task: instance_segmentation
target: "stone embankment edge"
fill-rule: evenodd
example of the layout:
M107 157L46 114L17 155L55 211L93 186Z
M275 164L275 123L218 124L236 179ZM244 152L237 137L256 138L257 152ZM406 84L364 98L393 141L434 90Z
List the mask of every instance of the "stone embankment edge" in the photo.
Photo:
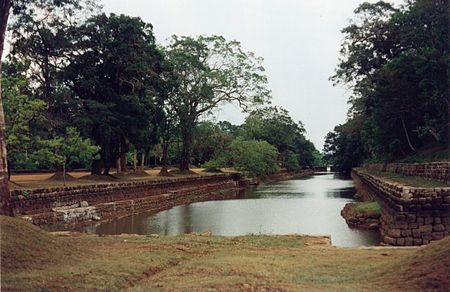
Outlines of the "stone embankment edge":
M357 212L355 203L347 203L341 211L341 215L345 220L348 226L352 228L375 230L379 228L380 220L380 214L371 212Z
M180 205L203 201L230 199L238 197L242 190L254 187L260 183L260 178L242 178L239 174L217 174L213 175L166 179L158 181L138 181L115 183L104 183L93 185L86 185L41 189L19 190L12 191L12 203L15 215L23 218L39 226L54 230L61 230L94 221L106 221L143 212L159 212ZM272 176L270 180L281 180L310 175L314 172L309 170L294 174L283 171Z
M359 196L365 201L375 200L381 205L381 221L380 232L384 243L389 245L400 246L407 246L427 244L431 241L442 239L450 234L450 187L430 188L410 187L383 178L377 177L364 170L364 168L360 168L352 170L352 176Z
M450 162L444 161L440 162L420 163L386 163L370 164L364 165L364 168L384 172L389 172L401 174L409 176L417 176L429 179L438 180L443 181L450 185Z
M198 176L166 179L157 181L149 180L114 183L104 183L93 185L85 185L57 188L21 190L12 191L12 204L15 216L21 217L39 226L54 230L60 230L94 220L103 221L147 211L160 211L178 205L201 201L233 198L238 195L240 188L240 182L244 180L238 174L217 174L219 175Z

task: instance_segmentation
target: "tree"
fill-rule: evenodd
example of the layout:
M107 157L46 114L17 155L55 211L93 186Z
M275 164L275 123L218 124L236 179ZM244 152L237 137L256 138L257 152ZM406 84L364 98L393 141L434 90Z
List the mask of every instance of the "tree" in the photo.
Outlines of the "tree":
M362 118L354 118L341 125L336 126L333 132L329 132L325 137L324 152L324 158L327 163L333 165L341 172L349 173L353 167L359 166L367 157L367 149L366 149L361 136Z
M78 53L74 44L81 37L79 27L90 16L98 12L98 8L93 0L41 0L39 1L29 1L22 6L17 8L21 12L13 15L10 27L12 38L11 51L8 57L14 63L22 62L28 64L26 73L33 90L33 97L41 99L47 103L48 132L50 136L54 134L62 134L78 112L79 104L77 100L64 84L62 73L66 67Z
M282 165L290 170L297 170L301 167L310 167L314 166L314 156L313 152L316 150L313 143L308 140L304 137L305 131L303 124L300 122L296 123L285 109L278 107L268 107L252 111L243 124L244 135L245 139L264 140L275 146L280 154L279 160L281 161Z
M13 1L9 0L2 0L0 3L0 59L2 61L3 54L6 31L10 14L12 10L14 16L23 20L30 19L32 14L36 12L35 5L37 4L42 7L55 8L78 3L78 0L44 0L40 1L20 0ZM8 184L7 157L5 136L5 121L3 107L2 89L0 84L0 195L1 193L0 202L0 212L4 214L11 214L11 210L9 206L9 202L10 196ZM1 63L0 61L0 72L2 72Z
M270 92L266 87L267 80L264 74L264 69L261 64L263 59L255 57L253 53L243 51L238 41L227 41L221 36L180 37L174 36L166 49L166 55L173 68L174 75L178 83L177 88L167 97L171 107L179 117L181 130L182 144L180 167L181 172L189 170L193 133L196 122L201 115L209 113L222 103L236 102L245 110L256 104L262 104L268 101Z
M89 19L81 28L83 36L77 44L79 53L66 70L66 78L68 85L82 102L83 112L77 122L85 131L85 135L92 138L101 148L101 160L93 162L92 172L99 175L104 168L103 174L108 174L111 167L111 162L126 154L132 143L135 147L150 146L158 142L156 129L159 122L163 95L162 91L164 81L160 78L163 71L162 62L162 55L156 47L151 25L143 22L140 18L129 17L124 15L108 15L102 14Z
M8 181L8 173L7 154L6 145L5 124L5 120L3 106L3 95L2 91L1 82L0 83L0 214L4 214L9 215L13 213L10 207L10 195ZM3 50L4 50L5 35L10 11L11 5L11 0L3 0L0 4L1 11L0 14L0 79L1 79Z
M8 147L8 162L10 167L21 168L30 168L31 162L30 155L36 148L36 138L38 137L37 128L40 123L41 129L47 120L44 117L46 103L42 100L31 97L29 86L27 81L21 73L7 72L15 70L7 66L2 80L5 116L6 122L6 129L7 135L6 140Z
M448 68L450 64L448 41L449 37L448 22L448 0L417 0L409 1L398 9L382 1L373 4L363 3L355 10L356 21L344 29L345 38L342 46L341 57L336 73L332 78L335 82L348 84L354 93L350 101L352 106L349 116L350 120L356 118L361 123L359 136L366 151L366 159L391 160L416 152L419 148L440 143L444 147L448 146L449 111L448 94Z
M224 167L233 167L238 170L242 171L251 176L265 177L278 171L277 160L279 154L276 148L272 145L265 141L248 140L236 139L231 143L226 152L221 153L218 157L206 163L205 167L208 169L216 169Z
M178 139L179 129L179 123L178 118L175 113L171 111L170 107L166 107L164 113L160 126L161 145L161 169L159 175L164 176L168 176L168 170L167 168L169 156L169 148L171 144Z
M231 135L226 132L222 131L218 125L212 122L208 121L203 121L198 123L194 129L193 141L192 150L192 155L193 163L197 165L203 164L209 161L215 157L219 155L226 150L232 141Z
M99 147L93 145L89 139L83 139L75 128L71 127L66 129L66 134L63 136L58 136L48 140L39 140L40 148L35 155L36 159L47 162L56 166L62 166L62 176L65 186L66 182L66 168L68 163L72 162L80 162L84 160L91 160L99 153ZM54 177L58 179L60 177Z

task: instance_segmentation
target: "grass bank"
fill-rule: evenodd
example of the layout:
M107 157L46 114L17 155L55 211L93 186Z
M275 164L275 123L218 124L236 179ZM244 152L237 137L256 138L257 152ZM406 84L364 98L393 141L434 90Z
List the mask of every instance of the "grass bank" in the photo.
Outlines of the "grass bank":
M253 236L229 237L190 235L176 236L111 236L103 237L88 235L55 236L27 223L16 219L1 217L2 291L36 291L42 289L53 291L91 291L102 290L159 291L163 290L208 291L240 290L245 291L267 290L284 291L321 291L325 290L354 291L384 291L388 290L409 291L424 289L443 291L449 286L450 262L450 238L422 248L408 249L396 249L376 248L372 249L338 248L317 244L314 238L298 236Z
M356 212L360 213L361 214L380 214L381 212L381 208L378 202L374 201L372 202L358 202L354 203L355 208Z
M417 176L409 176L397 173L378 171L366 168L360 168L365 172L384 179L399 183L403 185L413 187L430 188L449 187L444 181L435 180Z

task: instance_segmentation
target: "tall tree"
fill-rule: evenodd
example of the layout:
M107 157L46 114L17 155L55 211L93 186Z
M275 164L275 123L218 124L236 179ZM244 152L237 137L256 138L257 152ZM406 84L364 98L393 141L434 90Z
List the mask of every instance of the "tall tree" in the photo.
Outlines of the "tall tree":
M3 102L5 114L7 136L6 140L8 147L8 167L23 168L31 169L33 164L30 155L35 149L36 140L39 135L39 131L47 125L48 121L45 117L45 113L46 103L42 100L32 96L28 81L20 68L21 64L7 64L3 66L2 86Z
M80 36L79 26L89 17L99 11L94 1L86 0L41 0L37 1L27 1L18 7L14 7L14 11L19 10L13 15L10 27L12 39L9 57L13 62L27 62L27 77L33 86L33 96L45 101L47 105L48 127L49 136L64 133L65 129L70 123L79 108L78 102L64 85L61 73L77 52L74 43Z
M448 146L449 113L450 107L448 101L448 69L450 65L449 50L449 29L448 0L413 0L397 8L382 1L375 3L363 3L355 11L355 21L342 30L345 36L341 51L341 56L336 73L332 78L336 82L348 85L354 92L350 100L351 108L349 115L350 120L356 118L360 124L360 137L368 158L380 160L392 160L416 152L419 148L439 145Z
M4 46L6 30L11 6L11 0L2 0L0 6L1 10L0 15L0 214L11 214L10 201L10 195L8 181L8 173L7 156L6 143L5 124L5 120L3 106L3 97L1 85L1 77L2 67L1 62L3 55Z
M78 54L66 70L66 76L67 84L81 101L83 113L77 121L85 131L85 135L92 138L101 148L101 161L94 162L92 172L99 175L103 167L103 174L108 174L111 167L112 162L127 152L131 144L138 147L157 143L155 125L160 111L163 87L162 72L162 55L156 47L151 25L144 22L139 18L113 14L109 15L101 14L90 19L80 28L83 36L77 44Z
M260 140L264 140L276 147L280 154L279 159L284 167L286 167L290 170L297 170L300 166L305 167L313 167L315 162L314 153L315 149L314 144L306 139L304 135L306 130L301 122L296 122L290 117L288 111L279 107L268 107L253 111L246 119L243 127L244 131L244 135L247 139Z
M180 167L181 172L189 170L189 166L194 127L200 116L209 113L222 103L229 103L234 102L247 111L251 105L262 104L268 101L270 93L266 86L267 81L262 64L262 59L254 56L252 52L244 52L239 42L235 41L226 41L223 37L217 36L181 37L174 36L166 49L166 54L174 70L178 84L177 89L168 96L169 103L178 116L180 121L182 144Z

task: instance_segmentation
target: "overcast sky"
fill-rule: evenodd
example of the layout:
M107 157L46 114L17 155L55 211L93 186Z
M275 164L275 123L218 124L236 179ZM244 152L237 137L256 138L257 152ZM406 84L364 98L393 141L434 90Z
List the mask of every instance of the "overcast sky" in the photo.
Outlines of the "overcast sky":
M245 50L252 51L263 58L273 96L273 104L287 108L294 120L303 122L307 131L307 138L311 140L318 149L322 149L325 135L336 125L345 121L348 107L347 102L350 92L341 87L334 87L328 79L333 73L337 63L342 36L340 30L348 24L354 10L362 0L191 0L102 0L105 12L122 13L133 16L138 16L153 25L156 38L159 43L165 43L171 35L208 35L212 34L221 35L228 39L240 41ZM236 124L242 123L245 117L235 106L225 106L216 115L217 120L227 120Z

